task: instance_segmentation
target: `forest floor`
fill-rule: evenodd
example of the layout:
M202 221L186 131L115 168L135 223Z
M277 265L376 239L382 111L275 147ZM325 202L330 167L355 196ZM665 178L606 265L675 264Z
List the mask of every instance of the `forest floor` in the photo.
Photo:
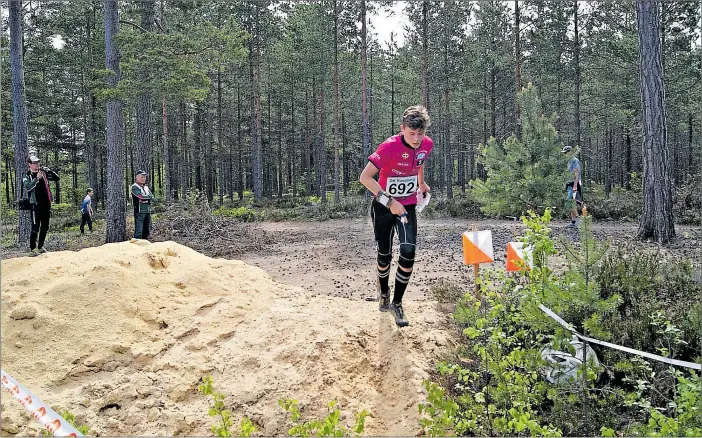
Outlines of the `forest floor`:
M375 246L369 218L316 222L263 222L260 227L270 241L259 250L243 252L238 258L266 270L273 278L285 283L302 287L314 294L338 296L356 301L375 294L374 260ZM443 219L424 220L420 218L418 244L415 267L406 296L408 300L428 299L430 287L442 279L458 284L467 291L474 286L472 268L464 266L461 234L475 223L479 230L491 229L496 267L504 267L506 244L524 234L525 227L521 222L485 220ZM633 239L639 225L634 223L605 222L593 224L592 231L599 241L610 242L610 247L632 252L641 250L660 251L662 256L673 254L691 259L699 268L702 257L702 228L692 226L676 226L677 236L673 243L665 247L649 242L638 242ZM553 238L579 241L578 229L565 228L566 221L554 221L551 225ZM396 268L398 245L395 239L393 273Z
M473 287L473 270L462 263L461 234L475 222L479 229L492 229L496 268L504 267L505 245L525 232L523 223L507 221L420 218L418 253L412 280L404 301L410 327L397 329L390 315L378 312L376 303L364 299L375 294L374 260L376 251L368 218L312 222L268 222L238 225L239 231L223 229L205 241L194 242L164 233L174 227L156 224L153 244L131 242L103 245L105 229L80 237L73 231L50 235L46 246L53 251L35 258L22 257L23 252L4 247L2 266L2 367L51 406L68 409L100 435L210 435L207 399L196 391L201 376L212 375L236 421L249 416L264 435L286 434L291 422L277 402L285 397L299 400L305 418L324 417L328 401L337 400L342 408L341 424L352 426L355 412L370 410L365 435L413 436L419 432L417 405L426 397L422 382L432 373L435 362L451 352L456 333L449 314L430 293L432 286L445 279L468 291ZM699 266L702 240L701 227L677 226L677 239L668 247L633 240L637 223L595 223L592 230L597 237L627 251L660 250L661 257L680 254ZM40 427L15 401L2 397L2 435L37 435ZM551 226L555 237L576 240L579 233L556 220Z

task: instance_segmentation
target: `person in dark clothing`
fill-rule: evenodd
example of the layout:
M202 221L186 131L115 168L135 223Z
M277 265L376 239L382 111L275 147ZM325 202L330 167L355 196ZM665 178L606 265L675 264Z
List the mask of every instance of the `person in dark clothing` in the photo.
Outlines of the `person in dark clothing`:
M84 235L84 227L87 222L90 232L93 233L92 220L93 215L92 204L92 199L93 189L89 187L86 191L86 196L83 201L81 205L81 212L82 216L81 218L80 233Z
M49 224L53 199L48 181L59 181L60 179L56 173L47 167L41 167L39 158L34 155L30 155L27 160L28 166L28 170L23 179L23 185L29 198L31 206L32 224L30 238L30 255L34 256L47 251L44 246L46 235L49 228Z
M151 218L151 203L155 198L146 184L147 173L142 170L138 170L135 178L136 182L131 187L132 202L134 209L134 215L135 229L134 238L148 240L150 234Z

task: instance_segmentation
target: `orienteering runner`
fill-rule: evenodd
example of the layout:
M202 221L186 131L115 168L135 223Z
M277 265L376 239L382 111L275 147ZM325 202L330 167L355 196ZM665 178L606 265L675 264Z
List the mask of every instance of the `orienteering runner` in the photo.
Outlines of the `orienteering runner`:
M380 294L379 310L383 312L392 311L397 325L403 327L409 324L402 307L402 299L410 278L414 264L417 233L416 206L419 198L427 196L430 190L424 179L424 165L433 148L433 140L424 134L431 124L427 110L422 106L411 106L404 111L400 128L400 134L393 136L381 143L375 152L368 157L369 162L361 173L360 182L375 196L372 202L371 215L377 247L377 282ZM390 304L389 279L393 237L396 232L400 243L399 248L398 268L396 273L393 299ZM380 172L377 182L373 177Z

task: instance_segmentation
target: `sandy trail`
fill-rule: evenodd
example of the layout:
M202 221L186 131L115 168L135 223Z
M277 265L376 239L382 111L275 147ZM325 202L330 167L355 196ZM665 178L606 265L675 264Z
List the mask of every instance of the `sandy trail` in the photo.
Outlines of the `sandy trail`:
M172 242L148 243L141 241L105 245L74 252L49 253L35 258L19 258L2 261L2 367L52 407L67 408L99 435L211 435L207 400L196 391L201 376L213 374L217 391L227 394L226 403L233 411L236 422L246 414L265 435L286 434L290 423L277 401L282 398L297 398L304 415L323 417L327 402L336 399L342 407L342 424L353 425L353 414L365 408L372 413L366 424L367 435L413 435L418 431L417 404L424 399L422 380L428 376L433 360L451 345L447 320L430 300L409 301L406 306L412 325L399 331L388 314L379 313L376 303L309 292L274 281L265 271L240 261L212 259ZM2 434L37 435L39 427L7 393L3 393Z

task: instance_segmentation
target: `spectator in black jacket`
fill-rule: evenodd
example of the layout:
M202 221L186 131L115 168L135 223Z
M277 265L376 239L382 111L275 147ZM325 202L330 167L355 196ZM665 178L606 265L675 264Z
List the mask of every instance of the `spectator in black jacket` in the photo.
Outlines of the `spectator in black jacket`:
M31 209L32 223L30 239L30 255L35 256L41 253L47 252L44 244L49 225L51 210L51 206L53 199L48 181L59 181L59 176L52 170L47 167L41 167L39 158L34 155L30 155L27 160L28 166L28 170L23 179L23 185L28 195L32 207Z

